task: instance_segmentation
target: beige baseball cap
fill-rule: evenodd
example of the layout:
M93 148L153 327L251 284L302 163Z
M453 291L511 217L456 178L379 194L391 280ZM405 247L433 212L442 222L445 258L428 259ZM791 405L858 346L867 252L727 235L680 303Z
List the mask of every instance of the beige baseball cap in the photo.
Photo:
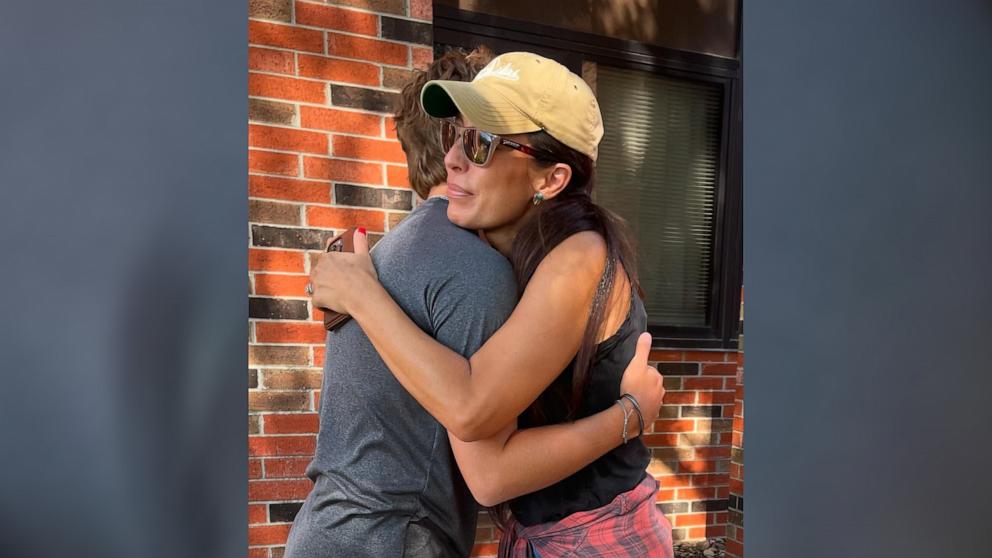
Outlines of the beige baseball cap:
M421 94L421 105L427 114L440 118L454 117L460 113L468 117L476 128L496 134L504 135L528 133L543 130L567 146L596 160L598 152L598 145L603 135L603 125L599 106L591 89L581 78L556 61L529 52L513 52L497 56L479 72L471 82L433 80L424 85Z

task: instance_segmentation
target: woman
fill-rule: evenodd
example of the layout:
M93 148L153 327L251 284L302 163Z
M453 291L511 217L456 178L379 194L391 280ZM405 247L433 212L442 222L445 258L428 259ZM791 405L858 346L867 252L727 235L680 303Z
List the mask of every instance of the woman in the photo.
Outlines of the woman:
M356 236L356 253L322 255L314 304L353 315L400 383L460 442L451 444L465 479L480 503L490 505L508 500L512 516L501 541L501 555L598 556L608 549L612 556L672 556L670 525L653 503L658 484L645 471L650 455L640 438L628 440L626 428L616 448L581 469L562 473L547 456L535 456L535 466L525 482L499 482L502 473L491 458L517 429L571 421L615 407L623 411L625 428L641 414L636 401L619 391L620 378L646 326L629 237L614 216L591 201L595 157L603 131L599 109L592 92L581 79L556 62L530 53L509 53L492 60L472 82L428 82L420 97L426 113L442 119L442 144L448 176L449 220L462 227L475 230L512 261L522 298L507 322L468 360L433 340L407 318L377 281L363 235ZM658 409L648 409L649 422Z

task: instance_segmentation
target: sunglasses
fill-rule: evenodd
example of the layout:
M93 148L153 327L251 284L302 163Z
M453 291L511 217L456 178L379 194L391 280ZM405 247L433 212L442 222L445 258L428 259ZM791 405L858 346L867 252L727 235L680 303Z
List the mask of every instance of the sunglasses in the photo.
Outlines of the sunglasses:
M472 164L481 167L488 165L492 158L497 146L502 145L521 152L541 160L550 160L550 156L530 147L494 134L470 127L462 127L449 120L442 120L440 130L440 137L442 150L447 153L461 136L462 144L465 155Z

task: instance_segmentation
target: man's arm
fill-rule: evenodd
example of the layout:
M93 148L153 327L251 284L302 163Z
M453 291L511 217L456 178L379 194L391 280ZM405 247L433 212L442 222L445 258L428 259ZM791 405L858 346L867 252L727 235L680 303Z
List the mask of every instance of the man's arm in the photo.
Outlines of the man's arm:
M608 409L575 422L518 430L515 422L493 437L475 442L464 442L449 434L452 450L464 478L475 499L484 506L490 506L544 488L573 474L623 442L624 411L617 404ZM652 336L644 333L638 341L637 351L626 369L621 384L621 393L631 393L637 400L644 414L645 429L649 430L657 416L664 393L661 376L655 368L646 365ZM636 416L630 415L627 426L627 439L633 439L638 435L639 425Z

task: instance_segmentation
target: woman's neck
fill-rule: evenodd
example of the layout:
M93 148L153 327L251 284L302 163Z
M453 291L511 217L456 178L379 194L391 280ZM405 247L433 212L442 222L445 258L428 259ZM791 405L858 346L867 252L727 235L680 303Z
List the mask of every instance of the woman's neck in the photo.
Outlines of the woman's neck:
M504 229L496 229L494 230L479 230L480 237L498 251L505 257L509 258L511 253L513 240L517 231L507 231Z
M494 248L509 259L512 249L513 243L517 235L533 213L529 207L527 212L515 221L498 227L479 231L480 236Z

